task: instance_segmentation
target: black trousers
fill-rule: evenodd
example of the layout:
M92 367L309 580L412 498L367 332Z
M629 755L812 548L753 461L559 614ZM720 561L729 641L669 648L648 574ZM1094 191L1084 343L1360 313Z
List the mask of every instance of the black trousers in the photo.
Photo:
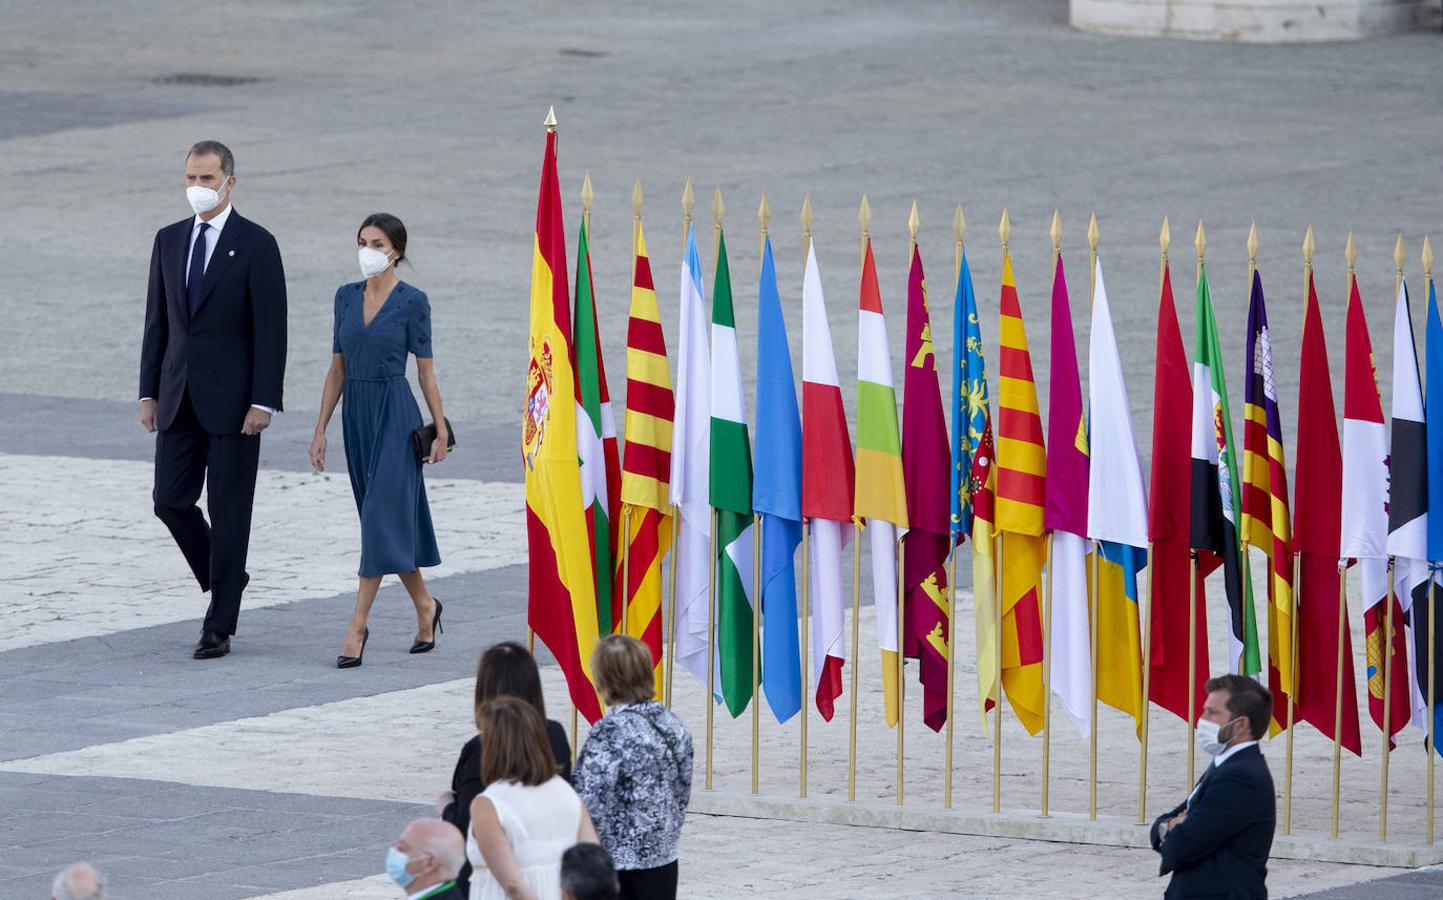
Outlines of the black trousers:
M665 865L648 869L618 870L617 874L620 887L619 896L620 900L674 900L677 893L679 868L676 860Z
M211 434L202 427L186 392L171 427L157 434L153 499L155 513L169 529L203 592L211 592L211 601L202 628L234 635L247 575L245 569L260 448L260 435ZM197 505L203 485L207 493L208 524Z

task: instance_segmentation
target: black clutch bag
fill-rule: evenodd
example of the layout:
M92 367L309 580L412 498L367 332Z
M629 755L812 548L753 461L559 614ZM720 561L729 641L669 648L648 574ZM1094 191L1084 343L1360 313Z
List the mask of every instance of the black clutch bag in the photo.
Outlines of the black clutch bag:
M411 432L411 441L412 447L419 464L424 464L437 437L437 426L433 423ZM448 418L443 417L448 431L448 453L456 447L454 431Z

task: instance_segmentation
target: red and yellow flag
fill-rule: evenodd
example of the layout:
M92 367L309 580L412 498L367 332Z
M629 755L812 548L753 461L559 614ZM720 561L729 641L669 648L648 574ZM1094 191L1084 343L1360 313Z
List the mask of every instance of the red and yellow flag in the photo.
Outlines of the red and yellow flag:
M581 397L576 377L561 202L556 165L556 133L548 131L538 199L529 318L529 361L522 435L529 565L528 623L554 655L565 675L573 704L591 723L600 718L602 710L590 671L590 654L598 639L597 612L589 533L582 500L576 417Z
M1030 733L1035 734L1042 728L1045 692L1042 675L1041 576L1045 556L1044 521L1046 458L1040 414L1029 349L1010 259L1004 250L1000 305L997 443L996 452L995 525L1002 562L1002 684L1017 716Z
M624 448L621 493L623 520L629 523L624 561L619 559L616 572L617 594L627 599L625 633L641 640L652 652L657 688L661 688L663 632L662 593L662 561L671 548L672 528L669 501L669 480L674 401L666 348L644 235L638 220L627 341L627 405L624 428ZM623 593L621 582L624 576L628 582Z

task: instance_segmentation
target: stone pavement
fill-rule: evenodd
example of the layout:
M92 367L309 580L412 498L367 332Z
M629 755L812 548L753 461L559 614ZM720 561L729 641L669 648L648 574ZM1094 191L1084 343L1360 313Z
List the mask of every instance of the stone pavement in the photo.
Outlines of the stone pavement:
M445 784L456 747L469 731L468 685L479 650L525 630L516 438L541 117L556 104L569 238L574 238L582 173L596 182L593 249L602 336L620 403L632 180L645 179L648 234L664 324L673 336L682 183L697 179L699 244L710 271L710 189L725 190L741 345L753 343L754 207L768 190L787 324L799 336L801 196L810 192L842 382L854 379L855 207L867 191L897 357L909 205L918 197L935 316L950 315L953 204L967 204L969 251L984 319L996 318L997 216L1010 207L1014 258L1045 403L1048 220L1058 206L1079 309L1086 215L1095 209L1138 436L1147 454L1158 222L1173 219L1175 276L1186 341L1194 222L1206 217L1221 338L1238 409L1247 223L1259 221L1290 459L1296 391L1298 244L1309 221L1318 227L1320 289L1337 362L1342 330L1343 238L1357 229L1363 294L1374 323L1378 367L1388 371L1393 234L1406 231L1416 293L1419 236L1441 233L1436 34L1351 44L1271 48L1103 38L1067 30L1063 0L677 3L485 5L449 0L411 7L337 0L262 0L204 11L175 0L122 0L73 8L28 0L0 1L0 236L9 288L0 297L0 774L0 897L40 896L61 864L86 856L108 871L121 898L395 897L379 876L381 849ZM187 659L203 605L148 506L150 439L135 424L134 385L147 255L155 229L185 215L179 171L185 146L218 137L238 153L237 206L279 237L291 296L287 409L264 439L251 588L234 653L212 666ZM304 458L328 351L332 291L356 277L351 229L378 207L400 214L411 230L409 279L432 295L440 382L462 446L430 482L446 563L431 574L449 626L434 655L407 656L415 620L398 584L383 588L364 668L344 673L330 667L354 591L355 522L344 476L313 476ZM682 841L685 896L1153 896L1161 890L1149 852L694 814ZM1275 860L1273 894L1386 899L1438 894L1443 874ZM974 807L990 800L990 746L977 727L967 644L958 649L957 800ZM1104 711L1101 810L1123 816L1136 811L1135 744L1122 717ZM890 798L894 743L863 680L860 795ZM1184 792L1181 722L1155 715L1150 812ZM1298 828L1326 827L1327 747L1299 739ZM830 726L812 720L812 793L835 794L845 772L845 708ZM1372 833L1377 742L1345 765L1344 829ZM1004 803L1034 807L1037 743L1009 725L1004 734ZM936 805L942 745L909 718L908 803ZM796 735L764 716L763 787L777 797L795 793ZM1054 743L1054 805L1084 810L1086 745L1060 730ZM750 723L717 717L717 788L747 790ZM1419 754L1410 744L1394 755L1393 835L1416 837ZM699 687L679 676L677 706L703 740ZM557 671L543 652L550 704L564 711ZM876 654L863 621L863 673ZM936 352L946 359L951 334L938 327Z

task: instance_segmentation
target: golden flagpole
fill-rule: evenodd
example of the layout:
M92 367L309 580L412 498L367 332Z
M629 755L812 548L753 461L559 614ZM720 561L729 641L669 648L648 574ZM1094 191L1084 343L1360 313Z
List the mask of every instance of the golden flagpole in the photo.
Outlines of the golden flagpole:
M1335 840L1339 835L1341 763L1341 732L1343 703L1344 639L1346 624L1346 560L1340 559L1338 563L1338 610L1335 673L1335 706L1333 752L1332 805L1330 836ZM1356 244L1353 234L1350 230L1345 248L1349 297L1355 281Z
M666 655L665 681L664 690L666 708L671 709L673 701L673 674L675 657L677 626L677 575L681 521L681 509L674 506L672 510L672 557L669 569L670 596L667 620L668 632L668 647ZM692 182L688 177L683 193L681 203L684 216L682 243L684 248L692 225L694 202ZM637 184L639 194L640 179Z
M629 607L630 585L629 572L631 535L630 531L631 517L631 505L623 503L620 541L622 577L621 590L621 625L619 633L629 634ZM633 213L631 247L632 280L634 286L636 252L641 221L641 208L644 201L639 177L635 183L631 198Z
M1150 717L1150 668L1152 656L1153 574L1156 564L1153 541L1148 542L1148 562L1144 595L1146 608L1139 613L1140 626L1144 629L1143 646L1139 786L1139 801L1138 824L1147 825L1146 804L1147 796ZM1160 299L1168 277L1168 250L1170 243L1170 230L1166 216L1159 234L1160 255L1159 274L1159 295Z
M752 694L752 772L751 791L754 795L759 793L760 700L760 647L762 604L761 564L762 554L762 519L760 514L754 514L753 569ZM770 211L767 196L763 191L758 210L758 218L760 226L759 249L759 266L763 260L770 217Z
M707 739L705 777L705 790L713 790L714 714L716 702L715 680L717 664L716 656L717 538L718 513L714 506L710 514L708 617L706 723ZM711 207L714 219L714 255L718 266L724 207L719 189L717 187Z
M588 171L584 176L581 192L583 226L589 237L590 233L590 209L594 194ZM573 699L571 706L570 738L571 760L574 766L577 745L578 721L578 711ZM599 582L604 575L597 571L595 579ZM594 585L594 592L596 596L600 596L598 585ZM607 610L608 616L612 610Z
M955 687L955 660L957 569L957 557L960 544L957 533L952 532L950 550L947 619L947 642L946 739L944 761L944 809L952 809L955 731L954 727ZM964 249L966 223L962 205L957 203L953 224L955 242L954 265L954 285L960 280L961 266ZM953 423L954 432L960 441L962 423L958 421ZM954 348L954 356L960 358L966 347ZM963 389L960 384L955 389Z
M1197 721L1196 700L1197 685L1196 670L1196 618L1197 610L1196 579L1198 564L1196 549L1189 548L1189 653L1188 676L1189 680L1188 709L1187 788L1191 790L1195 777L1195 758L1196 748L1192 733ZM1195 245L1197 256L1197 283L1200 287L1203 278L1206 241L1204 226L1200 219L1195 238Z
M861 518L854 516L853 520L856 530L853 547L851 671L851 681L848 786L848 802L855 802L857 757L858 709L859 626L860 604L860 556L861 534L866 525ZM865 264L865 258L870 238L869 231L871 216L868 200L864 193L859 209L858 220L861 230L861 241L859 269Z
M1044 652L1043 656L1044 708L1042 740L1041 785L1040 815L1045 818L1050 816L1050 754L1052 691L1051 681L1053 618L1053 578L1052 559L1054 540L1053 534L1049 532L1046 544L1046 573L1044 604ZM1052 243L1052 258L1053 288L1055 292L1057 264L1060 254L1060 245L1062 230L1059 211L1055 209L1049 233Z
M899 536L897 543L897 562L898 650L897 659L898 695L896 801L899 806L904 803L905 789L905 647L905 604L906 594L905 571L905 549L903 538ZM916 253L920 220L917 202L914 198L907 222L909 235L908 267ZM921 659L919 647L919 672Z
M1391 719L1392 645L1394 623L1393 612L1395 589L1395 560L1391 555L1388 559L1388 579L1382 652L1384 676L1383 747L1380 766L1379 843L1386 842L1387 836L1389 767L1392 744L1390 731ZM1402 285L1404 264L1406 259L1403 235L1399 232L1394 250L1395 274L1395 298Z
M1099 542L1094 549L1091 571L1090 616L1090 652L1091 674L1089 791L1089 819L1095 821L1097 817L1097 791L1099 662L1098 658L1100 605L1099 576L1101 557L1101 546ZM1087 234L1090 250L1089 287L1089 306L1095 301L1099 234L1095 212L1091 216Z
M1002 637L1004 598L1005 593L1003 560L1004 536L999 530L996 534L995 572L994 577L995 588L994 605L995 620L994 643L994 689L996 693L994 713L993 782L993 813L999 813L1001 806L1002 720L1003 695L1002 676ZM1004 267L1008 257L1011 228L1008 210L1004 207L998 230Z
M808 758L809 752L808 735L809 649L808 645L810 610L810 547L808 522L803 518L803 549L804 559L803 596L800 634L802 651L801 656L802 672L800 754L800 796L805 799L808 794ZM803 232L802 257L805 263L811 244L811 227L814 219L810 196L805 195L800 215Z
M1435 808L1436 706L1436 686L1435 682L1436 662L1435 638L1436 634L1436 584L1433 569L1434 561L1430 560L1428 572L1428 647L1427 680L1428 731L1425 744L1427 756L1426 812L1426 841L1429 846L1434 845ZM1431 295L1433 288L1433 270L1434 256L1429 238L1425 235L1422 247L1421 260L1425 274L1425 286Z
M1301 572L1301 553L1295 553L1293 591L1294 599L1290 632L1290 665L1291 673L1288 692L1284 803L1284 834L1291 834L1291 814L1295 704L1299 668L1297 664L1299 603L1302 594ZM1302 246L1304 265L1303 304L1305 329L1312 274L1312 260L1315 249L1313 230L1309 224Z
M1252 548L1243 532L1244 524L1241 520L1237 524L1244 593L1252 592L1251 563ZM1256 223L1252 221L1246 244L1248 254L1247 285L1250 299L1254 274L1257 270L1257 256L1258 244ZM1260 680L1269 670L1268 661L1266 653L1267 643L1261 648L1264 659ZM1267 573L1267 595L1270 599L1272 595L1271 576L1271 565L1265 568ZM1250 371L1245 377L1252 377Z

